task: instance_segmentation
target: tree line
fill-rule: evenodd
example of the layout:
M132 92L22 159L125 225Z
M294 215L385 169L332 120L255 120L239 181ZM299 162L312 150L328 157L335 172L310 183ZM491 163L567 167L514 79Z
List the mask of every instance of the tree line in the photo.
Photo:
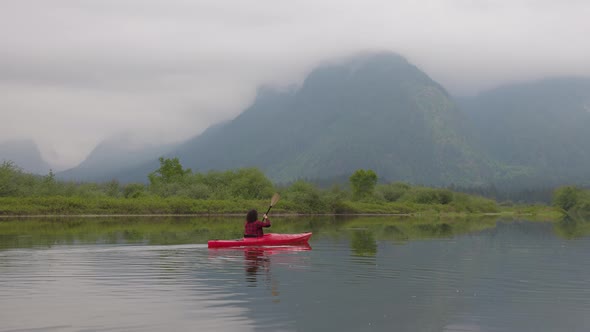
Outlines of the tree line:
M0 167L0 197L27 198L53 198L47 202L55 202L55 197L76 198L81 200L66 205L86 206L86 201L94 199L108 199L128 202L139 201L159 203L173 201L178 205L187 204L192 201L190 209L168 209L165 211L193 211L201 209L196 201L222 201L233 202L237 207L240 202L251 200L266 200L275 192L281 192L283 199L281 205L286 212L311 213L404 213L427 209L450 212L496 212L498 208L495 201L480 196L463 193L444 188L432 188L412 185L400 182L378 184L378 175L372 170L359 169L350 175L348 183L322 188L308 181L300 180L287 185L275 185L258 168L244 168L222 171L195 172L188 168L183 167L178 158L159 158L160 167L149 174L146 183L131 183L123 184L115 180L102 183L83 183L57 180L53 172L43 176L26 173L12 162L3 162ZM33 205L40 201L30 200ZM139 211L141 207L131 211Z

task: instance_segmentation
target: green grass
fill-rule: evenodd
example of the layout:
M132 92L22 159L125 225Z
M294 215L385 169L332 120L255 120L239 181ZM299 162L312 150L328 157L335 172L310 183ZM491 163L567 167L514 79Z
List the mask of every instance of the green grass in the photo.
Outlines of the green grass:
M242 213L254 207L262 207L269 202L256 200L198 200L179 197L161 198L152 196L133 199L102 197L89 198L54 196L48 197L25 197L21 198L9 197L0 198L0 214L5 215L63 215L86 214L126 214L130 215L139 214L215 214Z
M255 208L262 212L269 204L269 200L201 200L179 197L162 198L154 196L149 196L130 199L122 198L100 197L89 198L77 197L48 196L46 197L0 197L0 215L146 215L150 214L159 215L206 215L243 214L250 209ZM550 218L558 218L561 214L556 208L544 206L499 207L491 200L469 199L456 199L447 204L421 204L410 201L400 202L378 202L342 201L332 207L326 207L320 210L316 209L312 211L305 207L285 199L281 200L273 209L272 213L279 214L364 214L441 215L454 216L492 214L511 215L529 215Z

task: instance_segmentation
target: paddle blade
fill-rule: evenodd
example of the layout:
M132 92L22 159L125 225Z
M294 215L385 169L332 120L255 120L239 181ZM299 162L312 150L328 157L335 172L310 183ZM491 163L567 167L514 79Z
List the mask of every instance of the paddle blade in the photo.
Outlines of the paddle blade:
M276 193L272 196L270 206L274 206L280 199L280 197L279 193Z

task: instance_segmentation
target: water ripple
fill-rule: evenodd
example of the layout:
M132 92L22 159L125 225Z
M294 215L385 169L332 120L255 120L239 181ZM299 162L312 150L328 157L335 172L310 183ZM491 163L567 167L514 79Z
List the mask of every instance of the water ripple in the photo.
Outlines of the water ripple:
M0 331L159 331L163 330L268 331L348 330L405 331L585 331L590 324L590 242L586 240L567 241L556 238L544 225L531 224L515 228L501 228L468 236L407 242L402 245L376 240L376 246L364 251L353 248L349 239L344 236L333 239L314 238L311 251L256 250L208 250L204 244L173 245L65 245L43 248L0 250Z

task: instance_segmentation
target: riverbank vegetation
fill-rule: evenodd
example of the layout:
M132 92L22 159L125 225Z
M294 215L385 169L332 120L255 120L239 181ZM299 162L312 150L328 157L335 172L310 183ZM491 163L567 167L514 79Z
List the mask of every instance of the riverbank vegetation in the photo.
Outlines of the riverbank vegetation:
M578 219L590 220L590 190L584 189L574 186L565 186L557 189L554 194L553 204L564 212L568 217Z
M275 192L281 192L282 201L273 209L273 213L296 214L445 214L453 215L472 214L513 214L522 211L521 207L499 205L494 200L441 188L432 188L397 182L377 184L378 175L371 170L358 170L350 176L350 183L346 186L333 186L329 188L320 188L309 182L300 180L287 185L275 185L257 168L247 168L225 171L213 171L202 173L183 168L177 158L168 159L160 158L160 167L148 175L148 182L122 184L116 181L101 183L83 183L59 181L51 171L46 177L26 173L11 162L4 162L0 167L0 214L4 215L141 214L242 214L249 209L267 207L270 196ZM546 208L528 207L527 214L534 214Z

